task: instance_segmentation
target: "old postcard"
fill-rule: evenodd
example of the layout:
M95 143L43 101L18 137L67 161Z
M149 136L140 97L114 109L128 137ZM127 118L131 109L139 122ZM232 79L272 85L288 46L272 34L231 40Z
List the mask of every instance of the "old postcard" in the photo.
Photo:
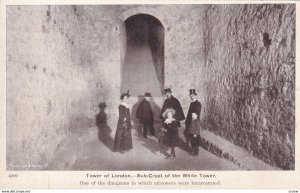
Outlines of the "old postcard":
M299 13L300 3L295 1L152 1L64 1L50 0L44 1L1 1L1 106L0 189L69 188L75 189L140 188L156 189L161 188L215 189L236 188L259 189L286 189L297 192L300 187L299 152L299 101L299 58L296 54L299 50Z

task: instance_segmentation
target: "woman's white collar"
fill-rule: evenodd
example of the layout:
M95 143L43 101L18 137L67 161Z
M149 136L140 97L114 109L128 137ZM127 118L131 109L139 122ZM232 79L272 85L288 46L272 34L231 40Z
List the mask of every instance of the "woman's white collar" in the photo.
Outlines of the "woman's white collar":
M121 102L121 105L126 106L124 107L129 108L129 105L127 103Z

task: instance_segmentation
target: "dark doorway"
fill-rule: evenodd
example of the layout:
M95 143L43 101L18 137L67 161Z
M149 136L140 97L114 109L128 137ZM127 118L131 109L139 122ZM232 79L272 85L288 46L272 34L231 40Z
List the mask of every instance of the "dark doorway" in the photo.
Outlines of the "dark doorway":
M124 22L122 36L122 67L122 73L121 92L125 92L128 88L132 96L137 96L143 94L146 92L151 92L153 96L161 96L161 92L164 82L164 28L160 21L151 15L143 14L139 14L130 17Z

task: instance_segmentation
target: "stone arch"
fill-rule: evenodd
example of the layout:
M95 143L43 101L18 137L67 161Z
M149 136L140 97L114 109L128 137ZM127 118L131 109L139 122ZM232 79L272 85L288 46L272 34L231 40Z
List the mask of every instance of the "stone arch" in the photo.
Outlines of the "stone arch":
M125 89L122 87L122 83L123 77L128 77L126 76L127 72L125 70L123 75L123 71L125 66L124 65L128 60L125 61L125 56L127 52L127 46L126 21L130 20L132 18L142 15L147 15L155 19L159 24L162 28L163 31L161 36L161 30L160 32L156 32L154 33L159 33L162 38L158 38L157 41L160 42L153 47L157 47L156 48L152 50L153 57L154 63L156 64L155 66L154 64L159 83L159 90L162 90L164 86L164 79L165 75L164 71L165 65L165 42L164 37L165 39L165 33L167 29L167 25L162 14L158 13L156 9L151 8L147 8L139 7L141 8L136 8L128 10L122 13L119 18L121 47L120 46L121 50L120 49L121 55L121 90L120 90L122 93L122 88ZM153 50L158 50L156 51L153 52Z
M122 13L119 18L119 23L120 25L124 22L130 17L139 14L146 14L150 15L154 17L161 22L161 23L166 30L168 28L168 24L167 24L165 16L162 14L161 13L161 12L154 8L138 7L140 8L136 8L130 9Z

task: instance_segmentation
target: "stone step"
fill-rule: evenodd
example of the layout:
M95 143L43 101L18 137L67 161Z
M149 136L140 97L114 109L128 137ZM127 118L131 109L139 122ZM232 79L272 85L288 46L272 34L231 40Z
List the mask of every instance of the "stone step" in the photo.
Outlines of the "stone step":
M222 157L229 160L240 167L241 168L245 170L280 170L280 168L274 167L267 164L261 160L258 159L252 155L244 149L218 136L213 133L206 130L201 130L201 146L208 151L220 157Z

